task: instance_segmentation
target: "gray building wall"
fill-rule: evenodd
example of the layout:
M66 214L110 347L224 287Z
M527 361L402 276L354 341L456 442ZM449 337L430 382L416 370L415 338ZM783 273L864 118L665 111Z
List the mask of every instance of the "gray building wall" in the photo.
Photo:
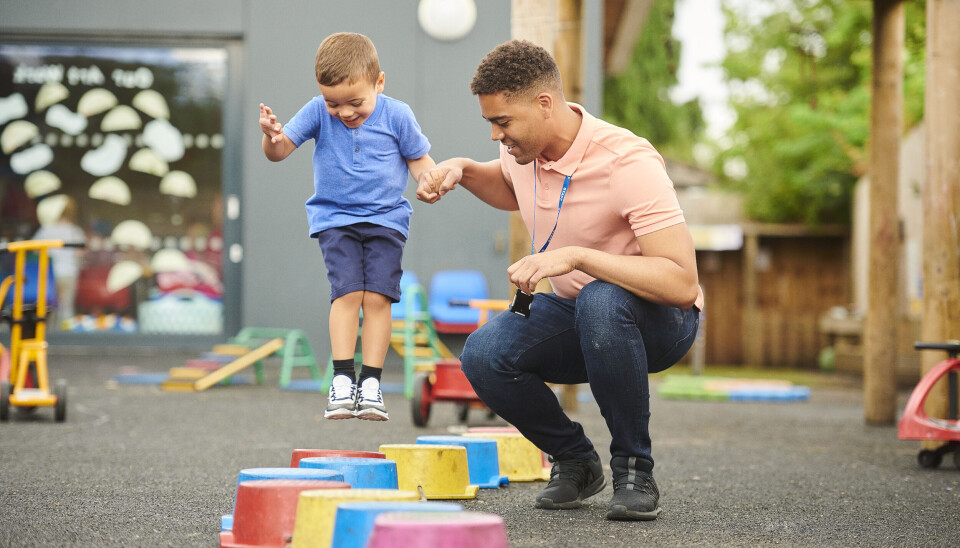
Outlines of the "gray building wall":
M226 0L140 0L133 2L110 0L0 0L0 33L2 39L107 40L136 44L145 39L173 43L205 41L230 47L232 87L226 106L225 193L240 196L240 217L225 221L225 236L242 244L244 254L237 268L228 269L226 282L241 287L230 309L239 311L239 317L227 318L227 337L243 326L300 328L307 332L319 358L330 352L327 331L329 286L317 243L308 237L304 204L312 191L311 142L282 163L271 163L261 154L258 103L269 104L284 122L318 91L313 73L314 54L321 39L336 31L353 31L368 35L377 46L386 78L385 93L410 104L432 145L431 156L438 161L455 155L491 160L498 153L467 84L484 53L510 37L510 0L477 0L477 22L470 35L456 42L439 42L428 37L418 25L415 0L360 0L355 2ZM472 268L485 273L494 297L508 297L505 269L508 264L506 245L508 215L485 206L464 191L454 192L432 207L417 201L413 183L406 194L415 208L403 268L414 271L425 285L437 270Z

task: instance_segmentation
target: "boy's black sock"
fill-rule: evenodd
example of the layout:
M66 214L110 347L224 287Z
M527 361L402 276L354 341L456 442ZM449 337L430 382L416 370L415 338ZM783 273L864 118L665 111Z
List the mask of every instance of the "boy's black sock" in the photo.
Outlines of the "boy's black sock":
M367 378L372 377L376 378L379 383L383 369L381 368L377 368L366 365L362 365L360 370L358 384L362 384L363 380Z
M347 375L352 381L356 382L356 373L355 364L353 359L348 359L344 360L333 360L334 375Z

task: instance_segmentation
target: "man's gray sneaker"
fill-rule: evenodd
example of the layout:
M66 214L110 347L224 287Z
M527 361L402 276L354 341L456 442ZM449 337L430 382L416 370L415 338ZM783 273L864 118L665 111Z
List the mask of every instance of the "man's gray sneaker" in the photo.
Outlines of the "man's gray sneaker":
M385 421L390 419L384 405L379 381L374 377L368 377L360 384L356 407L356 417L364 420Z
M611 520L655 520L661 511L659 504L659 491L652 474L653 465L649 460L639 457L612 457L611 464L613 475L614 493L605 518Z
M325 419L346 419L355 417L356 407L356 398L357 386L353 380L347 375L335 375L331 382L328 401L324 416Z
M595 451L589 458L578 458L567 455L561 455L555 458L551 457L552 465L549 484L536 496L536 507L546 509L570 509L580 507L583 500L600 492L605 487L605 481L599 457Z

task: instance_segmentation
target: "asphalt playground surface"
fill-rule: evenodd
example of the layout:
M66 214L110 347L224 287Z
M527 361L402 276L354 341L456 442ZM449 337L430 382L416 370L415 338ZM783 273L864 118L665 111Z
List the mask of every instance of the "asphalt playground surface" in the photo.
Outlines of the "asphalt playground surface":
M9 422L0 424L0 546L130 546L217 547L220 517L231 512L238 471L247 468L288 466L293 448L376 450L383 443L413 443L421 435L463 432L455 404L435 403L427 428L413 425L409 402L395 391L383 394L392 418L387 423L322 420L325 394L278 389L279 361L267 360L266 383L215 387L200 393L163 392L156 384L117 383L114 379L119 373L159 373L196 356L198 351L173 352L144 349L54 349L50 359L51 380L64 377L69 383L67 419L56 424L51 407L26 415L13 411ZM654 522L613 522L603 519L610 498L609 437L594 403L584 396L573 418L583 424L606 465L608 487L576 510L550 511L533 508L534 496L546 483L514 483L498 489L481 489L476 500L461 501L465 509L497 514L504 518L511 547L752 546L959 546L960 537L960 473L948 455L938 470L921 469L915 462L920 443L897 440L896 426L876 427L864 425L862 394L857 382L840 381L813 387L809 401L783 403L690 401L651 396L654 454L663 512ZM388 358L385 386L403 381L398 357ZM479 409L469 414L468 425L504 425ZM902 409L910 391L902 391L898 408Z

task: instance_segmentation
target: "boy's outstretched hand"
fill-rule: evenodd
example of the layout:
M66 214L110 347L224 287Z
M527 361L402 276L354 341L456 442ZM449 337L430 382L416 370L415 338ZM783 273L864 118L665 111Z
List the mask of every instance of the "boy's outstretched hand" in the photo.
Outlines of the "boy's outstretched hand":
M264 134L270 138L270 142L274 144L281 142L283 139L282 125L277 122L277 118L270 108L261 103L259 106L260 116L259 121L260 127Z

